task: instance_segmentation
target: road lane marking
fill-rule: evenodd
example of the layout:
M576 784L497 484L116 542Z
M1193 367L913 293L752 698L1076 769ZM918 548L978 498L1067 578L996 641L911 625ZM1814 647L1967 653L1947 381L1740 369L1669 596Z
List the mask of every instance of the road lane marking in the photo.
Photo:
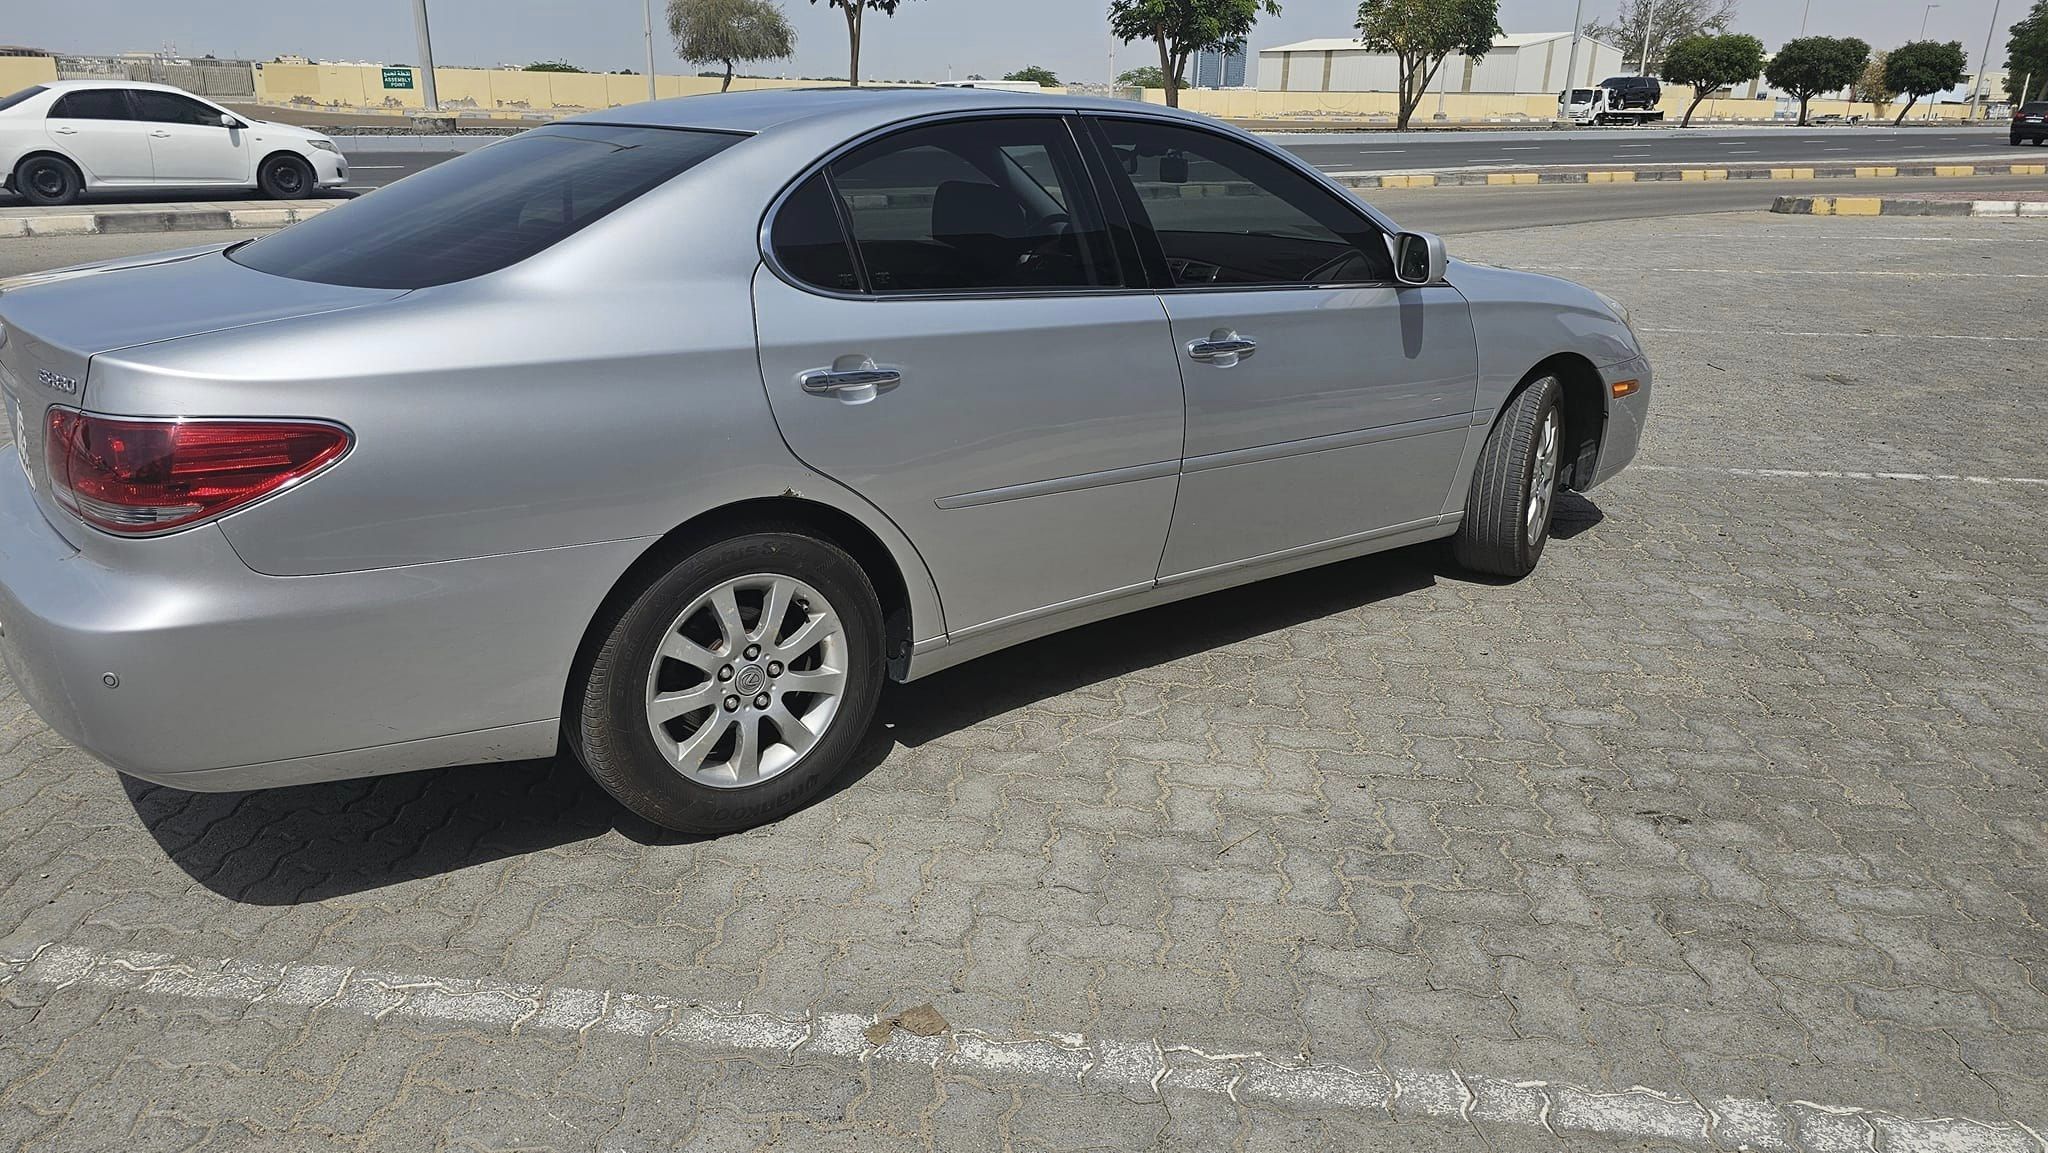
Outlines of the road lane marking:
M1835 276L1946 279L1970 279L2023 280L2048 279L2048 273L1928 272L1913 270L1858 270L1753 268L1749 269L1681 267L1656 268L1631 267L1631 271L1647 273L1760 276ZM1517 267L1533 271L1601 272L1613 270L1613 266L1581 266L1524 264Z
M2048 487L2048 478L1868 471L1864 470L1818 470L1762 468L1722 468L1632 464L1630 470L1664 473L1710 473L1747 478L1776 479L1874 480L1922 483L1958 483L1990 487L2010 485Z
M1457 1068L1362 1068L1261 1051L1218 1053L1158 1038L1137 1041L1073 1034L999 1035L964 1025L932 1038L896 1031L878 1048L866 1039L873 1015L815 1011L787 1018L622 991L393 973L351 966L182 958L171 954L45 943L17 956L0 957L0 985L49 987L54 995L73 988L243 1006L266 1004L400 1021L424 1021L498 1034L608 1035L714 1054L759 1054L787 1063L822 1059L928 1068L936 1076L1025 1079L1147 1101L1175 1094L1259 1101L1313 1111L1348 1109L1385 1119L1424 1117L1544 1131L1549 1137L1601 1137L1711 1149L1736 1148L1801 1153L1878 1147L1893 1153L2045 1153L2040 1139L2023 1124L1957 1116L1911 1117L1876 1108L1701 1095L1636 1086L1612 1091L1543 1078L1481 1075Z
M1739 332L1724 330L1640 327L1636 330L1641 333L1730 337L1774 336L1801 339L1860 339L1864 338L1963 342L2010 343L2048 343L2048 337L2029 336L1932 334L1928 333L1790 331L1762 329L1744 329Z
M369 165L351 164L351 169L355 171L396 170L406 167L403 165Z
M1394 150L1371 150L1361 151L1359 155L1394 155L1403 154L1408 150L1402 149Z

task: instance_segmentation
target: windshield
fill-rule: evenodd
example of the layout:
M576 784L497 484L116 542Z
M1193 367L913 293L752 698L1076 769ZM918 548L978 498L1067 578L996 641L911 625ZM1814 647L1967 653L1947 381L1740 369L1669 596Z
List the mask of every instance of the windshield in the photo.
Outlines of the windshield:
M306 281L366 288L415 289L473 278L525 260L741 140L739 135L678 129L571 124L537 128L438 165L292 227L233 249L230 259L255 270Z
M1581 88L1572 90L1568 93L1570 103L1590 103L1594 96L1594 90Z
M21 90L4 97L0 97L0 112L10 108L46 90L45 86L38 85Z

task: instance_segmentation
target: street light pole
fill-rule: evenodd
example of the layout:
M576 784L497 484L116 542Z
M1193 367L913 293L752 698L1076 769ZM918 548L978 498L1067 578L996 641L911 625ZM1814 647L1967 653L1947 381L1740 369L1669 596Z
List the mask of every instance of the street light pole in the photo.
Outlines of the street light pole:
M1800 36L1803 37L1807 34L1808 19L1811 10L1812 0L1805 0L1800 27Z
M414 9L416 32L422 64L421 68L424 103L428 112L439 112L439 108L431 47L426 0L414 0Z
M1920 32L1919 39L1925 41L1927 24L1932 10L1942 6L1940 3L1928 3L1923 13L1923 22Z
M2002 6L2002 0L1995 0L1992 19L1987 31L1983 53L1980 58L1978 75L1972 89L1969 120L1975 121L1980 107L1980 94L1986 86L1989 67L1989 57Z
M1584 0L1578 0L1577 8L1575 12L1571 45L1569 54L1565 89L1568 91L1576 86L1576 64L1578 59L1582 37Z
M1655 0L1645 0L1645 33L1642 52L1639 62L1639 75L1648 75L1647 65L1654 25L1654 8Z
M655 56L652 14L652 0L643 0L643 7L645 26L645 39L648 99L651 101L657 99L655 72Z

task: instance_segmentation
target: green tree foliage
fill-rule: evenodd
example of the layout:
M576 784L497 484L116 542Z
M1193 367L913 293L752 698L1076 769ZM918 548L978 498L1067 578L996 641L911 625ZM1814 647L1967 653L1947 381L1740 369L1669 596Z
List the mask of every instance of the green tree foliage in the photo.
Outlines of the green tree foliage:
M786 58L794 54L795 36L782 9L768 0L669 0L668 23L679 58L694 63L718 63L724 65L722 91L730 88L736 64Z
M2008 98L2016 101L2024 98L2039 99L2041 93L2048 90L2048 0L2036 0L2027 16L2012 26L2008 42L2008 77L2006 83ZM2033 87L2032 93L2022 93L2022 87L2027 84L2030 75Z
M531 72L562 73L583 73L587 70L575 66L562 59L557 60L537 61L526 66L521 70Z
M1366 48L1396 56L1400 75L1398 127L1407 128L1416 109L1448 54L1459 51L1476 60L1484 57L1501 31L1498 21L1499 0L1365 0L1360 4L1356 25Z
M1790 40L1765 67L1765 75L1771 85L1799 99L1800 103L1799 125L1808 124L1808 109L1811 99L1822 94L1848 88L1860 77L1870 57L1870 47L1866 42L1853 37L1838 38L1816 36Z
M1112 34L1127 44L1141 39L1154 41L1160 54L1159 76L1168 106L1177 107L1188 60L1202 50L1234 51L1240 49L1261 14L1278 16L1281 10L1278 0L1110 0L1108 12Z
M1164 89L1166 85L1164 73L1156 66L1147 65L1121 73L1117 78L1117 85L1127 87ZM1185 77L1179 79L1179 85L1185 86Z
M1668 78L1663 64L1671 47L1681 40L1725 33L1737 14L1737 0L1623 0L1615 19L1588 21L1585 34L1622 50L1624 60L1638 61L1643 72ZM1649 49L1645 59L1644 46L1646 35L1649 39Z
M1021 81L1034 82L1043 87L1059 87L1061 82L1051 70L1035 65L1017 70L1002 77L1007 81Z
M1687 127L1700 104L1718 90L1752 79L1762 72L1764 64L1764 46L1756 37L1744 34L1692 36L1672 42L1665 54L1662 75L1666 81L1694 88L1694 98L1688 108L1682 125Z
M903 0L811 0L813 4L822 3L841 10L847 22L850 53L849 82L852 86L859 86L860 80L859 64L865 12L869 10L877 11L886 16L893 16Z
M1883 85L1894 93L1907 95L1909 99L1894 124L1901 123L1920 98L1947 90L1968 79L1968 55L1962 42L1919 41L1902 45L1883 56Z

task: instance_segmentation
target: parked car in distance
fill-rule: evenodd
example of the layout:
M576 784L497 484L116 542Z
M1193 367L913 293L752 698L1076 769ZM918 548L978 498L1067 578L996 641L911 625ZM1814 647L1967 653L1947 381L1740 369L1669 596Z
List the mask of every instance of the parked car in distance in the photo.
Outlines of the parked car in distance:
M1612 92L1615 111L1620 111L1657 109L1662 99L1661 83L1656 77L1638 75L1612 77L1602 81L1599 87Z
M2033 101L2016 108L2013 114L2010 136L2010 143L2015 146L2028 142L2039 144L2048 139L2048 101Z
M1060 629L1327 562L1444 538L1472 571L1516 579L1544 553L1557 492L1597 486L1632 460L1648 413L1652 370L1620 305L1564 280L1449 260L1441 239L1404 230L1286 152L1211 120L1129 102L986 92L839 89L731 94L636 105L534 128L261 239L91 265L0 284L0 378L16 442L0 463L0 650L23 696L64 736L122 772L185 790L236 790L571 751L612 795L655 823L707 834L772 820L817 797L861 747L885 679L914 679Z
M274 198L297 198L347 181L347 164L334 143L318 131L248 118L171 86L132 82L74 80L40 84L0 99L0 184L33 205L62 205L96 192L253 187Z

